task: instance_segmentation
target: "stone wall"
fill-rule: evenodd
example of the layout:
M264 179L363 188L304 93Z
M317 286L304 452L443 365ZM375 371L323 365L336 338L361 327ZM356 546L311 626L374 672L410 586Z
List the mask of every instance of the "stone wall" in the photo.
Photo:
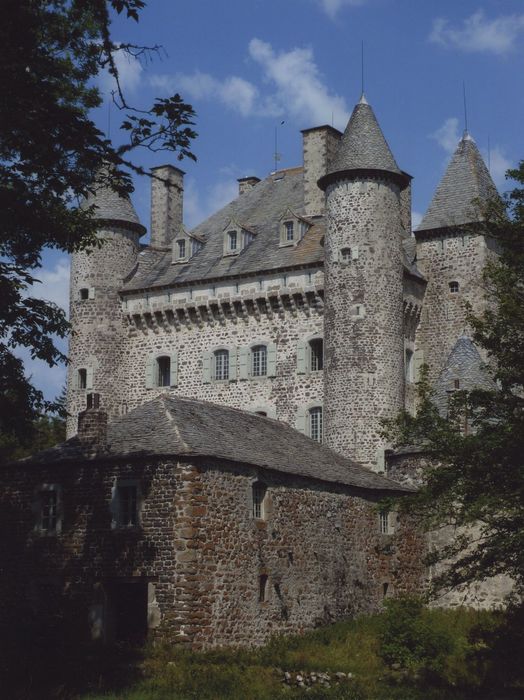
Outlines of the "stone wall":
M400 214L399 187L388 179L376 176L351 181L343 179L327 187L327 231L325 247L325 442L333 449L371 468L376 468L378 450L382 443L380 418L393 416L404 407L403 272L402 233Z
M32 612L41 620L52 587L68 627L72 625L77 636L104 638L108 622L108 593L117 581L149 583L149 627L158 626L157 633L196 647L260 644L276 633L300 632L326 622L376 609L384 595L420 590L425 575L421 566L421 541L406 521L397 523L396 534L380 535L375 507L378 494L227 463L152 462L145 459L136 462L75 464L41 467L17 465L4 471L0 518L4 531L11 534L0 543L0 557L11 574L1 580L3 624L8 624ZM112 525L112 491L117 480L138 480L142 500L140 527L116 528ZM43 484L60 484L63 519L60 535L46 536L35 530L35 496ZM251 497L253 480L260 479L267 485L266 520L254 520ZM266 600L260 601L260 578L267 575Z

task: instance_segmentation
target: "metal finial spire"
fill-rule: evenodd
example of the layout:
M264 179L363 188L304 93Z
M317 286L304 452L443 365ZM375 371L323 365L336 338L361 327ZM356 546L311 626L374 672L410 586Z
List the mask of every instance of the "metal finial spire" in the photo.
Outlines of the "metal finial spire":
M361 96L365 95L364 94L364 43L362 39L361 44Z
M468 133L467 106L465 82L463 80L463 94L464 116L464 132L466 136Z

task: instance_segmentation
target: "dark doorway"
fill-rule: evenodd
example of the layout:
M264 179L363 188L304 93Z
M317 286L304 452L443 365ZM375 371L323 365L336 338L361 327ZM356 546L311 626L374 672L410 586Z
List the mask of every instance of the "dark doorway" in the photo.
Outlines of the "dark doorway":
M110 637L117 642L139 643L145 640L147 633L147 579L135 579L113 580L107 584L110 621L108 620L111 631Z

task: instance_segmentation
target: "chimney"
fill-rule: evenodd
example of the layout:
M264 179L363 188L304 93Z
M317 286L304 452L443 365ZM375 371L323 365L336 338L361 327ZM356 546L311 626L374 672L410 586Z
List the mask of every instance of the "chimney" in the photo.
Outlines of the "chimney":
M250 190L259 182L260 182L260 178L253 176L248 176L246 177L240 178L237 180L239 184L239 196L243 195Z
M87 395L87 408L78 414L78 438L83 444L96 446L105 444L107 441L107 427L108 417L107 413L100 408L100 395L97 393L91 393Z
M324 214L325 204L325 194L317 185L318 179L327 173L328 168L342 136L341 132L331 126L326 125L302 130L303 138L304 195L305 216L319 216Z
M151 183L151 247L169 249L174 238L182 231L183 217L183 185L184 171L171 165L165 165L152 168L153 177Z

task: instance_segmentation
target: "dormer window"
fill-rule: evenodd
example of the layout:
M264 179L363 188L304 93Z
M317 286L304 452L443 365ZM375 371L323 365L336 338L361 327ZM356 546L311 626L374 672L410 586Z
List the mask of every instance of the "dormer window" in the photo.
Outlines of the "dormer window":
M295 245L301 240L307 231L310 225L307 221L296 215L291 210L287 210L280 219L280 223L279 244L281 247Z
M247 229L244 225L239 225L237 221L231 220L227 225L223 232L223 255L238 255L244 250L255 237L255 232Z
M196 254L203 246L203 240L196 234L190 234L187 230L183 229L175 239L172 244L173 248L172 249L173 263L179 263L188 262L192 256Z
M176 241L177 245L178 251L177 250L179 260L180 259L184 259L186 256L186 239Z
M229 252L237 252L238 244L238 232L235 230L231 230L227 232L227 247Z

